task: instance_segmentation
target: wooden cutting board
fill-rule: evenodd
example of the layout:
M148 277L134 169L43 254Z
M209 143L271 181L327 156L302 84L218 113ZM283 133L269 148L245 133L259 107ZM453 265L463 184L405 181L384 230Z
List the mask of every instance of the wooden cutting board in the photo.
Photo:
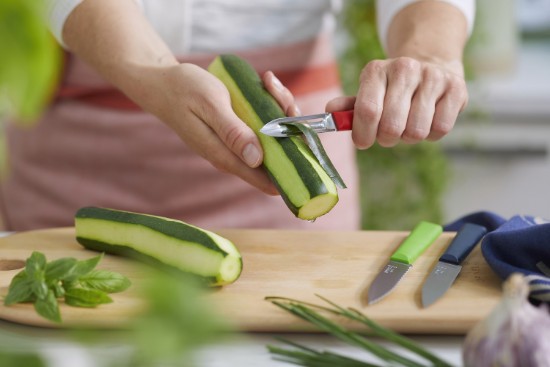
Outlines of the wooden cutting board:
M456 233L444 232L419 259L390 295L374 305L364 306L362 300L366 288L384 266L390 255L407 236L409 232L373 231L339 232L324 232L265 230L235 230L215 231L234 242L243 256L243 273L236 283L226 286L207 295L216 309L240 330L258 332L303 332L316 331L310 325L299 320L265 300L265 296L280 296L318 303L323 303L314 295L319 294L342 306L355 307L376 321L401 333L436 334L464 334L479 320L485 318L501 297L501 282L485 262L478 246L465 261L461 274L444 297L428 308L422 309L420 301L421 285L443 251ZM92 257L95 253L81 247L75 240L74 228L60 228L19 233L0 239L0 296L4 297L11 279L21 268L25 259L35 250L43 252L49 260L70 256L81 259ZM138 264L128 259L107 255L97 267L121 272L133 281L132 287L125 292L113 295L114 302L94 309L76 308L61 304L61 312L64 322L61 326L82 325L113 328L125 325L131 317L143 311L145 303L136 290L144 276ZM56 326L36 315L32 305L20 304L7 307L2 304L0 308L0 319L36 326Z

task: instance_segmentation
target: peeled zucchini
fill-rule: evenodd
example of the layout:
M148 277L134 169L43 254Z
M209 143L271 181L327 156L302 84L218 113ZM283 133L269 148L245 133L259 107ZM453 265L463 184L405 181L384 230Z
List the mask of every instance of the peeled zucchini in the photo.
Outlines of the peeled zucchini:
M220 55L211 63L208 70L222 81L229 91L234 111L251 129L255 131L262 145L264 153L263 165L288 207L294 215L301 219L312 220L327 213L335 206L338 201L337 189L333 181L320 165L309 148L300 137L275 138L259 133L260 128L266 123L276 118L285 117L284 112L276 101L264 87L256 71L244 60L234 55Z
M198 276L207 280L210 285L215 286L229 284L238 279L242 270L242 259L238 250L232 242L214 233L180 221L163 217L104 208L92 207L87 207L79 209L75 216L76 239L84 247L93 250L135 258L149 264Z

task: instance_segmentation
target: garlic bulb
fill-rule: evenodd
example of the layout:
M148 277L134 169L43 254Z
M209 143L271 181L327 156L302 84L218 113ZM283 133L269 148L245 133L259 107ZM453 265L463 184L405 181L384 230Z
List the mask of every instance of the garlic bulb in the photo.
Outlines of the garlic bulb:
M488 367L492 366L511 367L550 367L550 314L545 304L538 307L533 306L528 300L529 286L524 276L520 274L513 274L506 281L503 288L504 292L503 297L500 302L487 318L481 321L470 330L465 339L463 347L463 362L466 367Z

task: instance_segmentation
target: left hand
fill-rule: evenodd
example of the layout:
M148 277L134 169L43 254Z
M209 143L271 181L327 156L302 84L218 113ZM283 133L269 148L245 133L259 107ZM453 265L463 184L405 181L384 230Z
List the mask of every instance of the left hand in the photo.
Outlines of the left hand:
M459 114L467 105L468 95L461 63L443 64L418 60L410 57L400 57L391 59L370 61L362 70L357 97L340 97L329 102L326 107L327 112L339 111L355 108L352 137L357 148L364 149L371 147L376 140L382 147L392 147L400 142L409 143L416 143L426 140L438 140L451 131Z

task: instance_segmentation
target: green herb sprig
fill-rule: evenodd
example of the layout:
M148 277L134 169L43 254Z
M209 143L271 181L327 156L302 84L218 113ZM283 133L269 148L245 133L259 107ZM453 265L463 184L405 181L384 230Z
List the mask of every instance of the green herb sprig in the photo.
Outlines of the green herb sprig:
M35 250L26 261L25 268L15 275L10 284L4 303L7 306L19 303L33 303L37 313L48 320L59 323L62 321L59 308L58 299L62 297L67 305L78 307L95 307L99 305L114 302L108 294L126 290L131 284L130 280L122 274L111 271L94 269L103 257L103 254L86 260L78 260L72 257L62 258L47 262L45 255Z
M317 296L330 306L324 306L282 297L265 297L268 301L288 312L316 326L326 332L349 344L363 349L381 360L389 363L393 366L422 367L428 366L451 367L450 364L423 348L412 340L389 329L380 325L354 308L344 308L322 297ZM318 351L290 341L279 337L280 341L294 348L290 349L267 345L269 352L276 356L278 360L301 366L375 367L381 367L386 365L369 363L344 356L328 351ZM366 332L372 335L389 341L425 359L429 364L422 364L417 361L401 355L365 337ZM345 328L324 316L320 312L337 315L366 326L365 333L358 333Z

